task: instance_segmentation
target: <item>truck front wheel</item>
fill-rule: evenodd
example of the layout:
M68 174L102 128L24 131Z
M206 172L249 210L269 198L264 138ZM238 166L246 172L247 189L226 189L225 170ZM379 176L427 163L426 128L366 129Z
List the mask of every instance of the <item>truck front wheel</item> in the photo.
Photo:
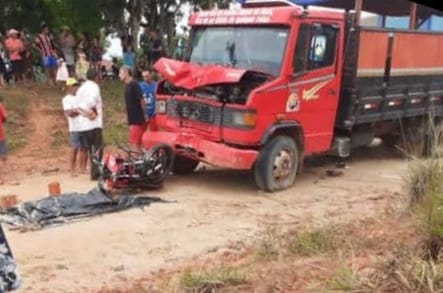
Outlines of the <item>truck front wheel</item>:
M176 155L172 166L172 171L174 174L181 175L189 174L193 172L197 167L199 163L199 161L198 160L194 160L183 156Z
M268 143L260 152L254 167L254 175L257 186L261 189L267 192L271 192L286 189L294 183L299 164L300 156L299 149L294 140L286 136L278 136L269 141Z

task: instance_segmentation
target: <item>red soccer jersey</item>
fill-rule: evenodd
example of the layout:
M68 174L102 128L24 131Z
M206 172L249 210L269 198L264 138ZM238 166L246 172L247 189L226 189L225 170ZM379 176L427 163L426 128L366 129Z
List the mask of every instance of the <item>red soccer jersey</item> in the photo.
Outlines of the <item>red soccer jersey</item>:
M7 114L5 109L3 105L0 102L0 141L4 141L5 139L4 131L3 126L4 121L7 117Z

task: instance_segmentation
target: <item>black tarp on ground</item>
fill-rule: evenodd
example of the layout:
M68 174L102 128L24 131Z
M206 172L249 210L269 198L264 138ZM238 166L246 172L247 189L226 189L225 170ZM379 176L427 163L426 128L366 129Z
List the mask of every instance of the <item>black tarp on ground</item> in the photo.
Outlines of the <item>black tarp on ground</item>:
M126 195L120 195L113 199L105 195L97 189L93 189L86 193L68 193L55 197L48 197L32 202L27 202L21 203L13 207L0 211L0 221L13 227L25 230L30 230L40 229L51 225L58 224L67 223L80 218L90 217L107 213L116 212L136 207L142 207L147 206L154 202L167 202L159 198L153 197Z

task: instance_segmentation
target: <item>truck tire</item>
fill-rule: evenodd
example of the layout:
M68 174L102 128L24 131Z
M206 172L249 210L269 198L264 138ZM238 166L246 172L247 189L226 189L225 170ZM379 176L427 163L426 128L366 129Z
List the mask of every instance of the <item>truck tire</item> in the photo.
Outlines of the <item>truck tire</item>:
M172 167L172 171L174 174L181 175L189 174L193 172L197 167L199 163L199 161L198 160L194 160L183 156L177 155L176 155L174 159Z
M300 161L300 154L298 146L294 140L287 136L277 136L268 142L260 152L254 167L254 175L257 186L261 189L267 192L273 192L286 189L293 185L296 176Z

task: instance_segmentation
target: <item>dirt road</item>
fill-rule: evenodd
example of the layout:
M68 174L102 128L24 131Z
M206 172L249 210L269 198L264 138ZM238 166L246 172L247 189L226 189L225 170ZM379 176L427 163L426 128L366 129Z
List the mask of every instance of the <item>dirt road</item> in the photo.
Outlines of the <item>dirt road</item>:
M21 233L14 231L7 232L23 278L23 286L19 292L91 292L104 286L120 287L135 279L147 276L151 272L185 261L195 256L203 256L232 243L249 243L269 226L301 225L351 221L366 217L375 217L393 204L399 204L402 200L402 180L406 170L405 161L379 148L364 150L356 155L346 169L339 169L345 174L337 177L326 176L326 170L336 168L331 162L319 167L317 161L307 164L304 174L300 176L292 189L271 195L257 192L249 173L219 170L202 170L191 176L169 178L163 190L152 193L175 203L155 204L143 210L136 209L116 214L107 215L67 225L36 232ZM48 181L56 180L61 182L63 191L86 191L95 185L85 177L72 179L66 173L47 176L35 176L22 181L19 186L1 186L1 193L17 193L23 201L45 196Z

